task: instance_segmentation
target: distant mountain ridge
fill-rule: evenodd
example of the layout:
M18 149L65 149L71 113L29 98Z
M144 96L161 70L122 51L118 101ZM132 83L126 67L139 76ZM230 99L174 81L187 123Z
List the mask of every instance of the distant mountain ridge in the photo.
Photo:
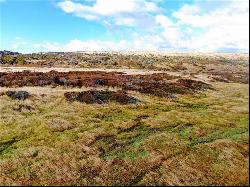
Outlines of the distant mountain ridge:
M1 51L0 52L0 56L7 55L18 55L22 53L16 52L5 50Z

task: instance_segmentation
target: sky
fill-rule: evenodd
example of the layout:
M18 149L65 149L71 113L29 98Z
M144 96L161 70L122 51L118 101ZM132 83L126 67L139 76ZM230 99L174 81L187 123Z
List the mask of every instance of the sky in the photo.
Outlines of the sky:
M249 52L249 4L248 0L0 0L0 50L7 50L16 51L24 53L41 52L74 51L159 51L182 52Z

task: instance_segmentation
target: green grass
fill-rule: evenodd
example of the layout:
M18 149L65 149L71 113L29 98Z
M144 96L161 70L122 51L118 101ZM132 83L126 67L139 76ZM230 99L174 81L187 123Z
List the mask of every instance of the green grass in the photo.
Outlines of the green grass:
M29 185L116 185L203 185L207 184L216 185L248 185L248 155L249 129L248 102L248 85L219 83L214 85L217 89L192 95L177 95L177 99L172 100L140 94L135 92L131 92L144 102L134 105L120 105L113 103L106 105L89 105L77 102L68 103L62 95L54 96L48 96L41 98L36 97L23 101L10 100L7 96L0 96L0 108L1 112L0 129L0 164L1 170L0 185L12 184ZM21 104L33 106L34 110L17 112L12 109ZM53 119L58 119L57 123L53 125ZM54 125L58 125L55 131Z

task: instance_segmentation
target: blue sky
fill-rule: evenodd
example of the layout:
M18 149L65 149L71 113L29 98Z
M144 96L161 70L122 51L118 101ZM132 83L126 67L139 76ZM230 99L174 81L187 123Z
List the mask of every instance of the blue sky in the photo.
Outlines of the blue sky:
M249 50L249 4L247 0L135 0L0 0L0 50L4 49L23 52L56 51L112 50L119 51L127 50L134 51L189 51L210 52L214 51L233 52L245 52Z

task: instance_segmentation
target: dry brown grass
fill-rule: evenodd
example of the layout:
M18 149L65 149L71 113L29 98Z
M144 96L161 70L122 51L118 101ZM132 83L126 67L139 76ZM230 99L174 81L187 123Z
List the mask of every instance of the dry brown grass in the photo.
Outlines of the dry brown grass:
M129 93L139 98L142 102L134 105L120 105L114 102L104 105L95 104L91 105L75 101L71 102L66 101L63 94L70 89L63 88L58 91L47 92L50 88L39 89L41 92L34 92L32 97L23 101L13 100L5 95L0 95L0 180L0 185L249 185L249 179L249 127L249 109L249 90L248 85L235 83L212 83L215 89L194 94L176 95L175 100L142 94L134 91ZM24 107L19 106L32 106L31 111Z

